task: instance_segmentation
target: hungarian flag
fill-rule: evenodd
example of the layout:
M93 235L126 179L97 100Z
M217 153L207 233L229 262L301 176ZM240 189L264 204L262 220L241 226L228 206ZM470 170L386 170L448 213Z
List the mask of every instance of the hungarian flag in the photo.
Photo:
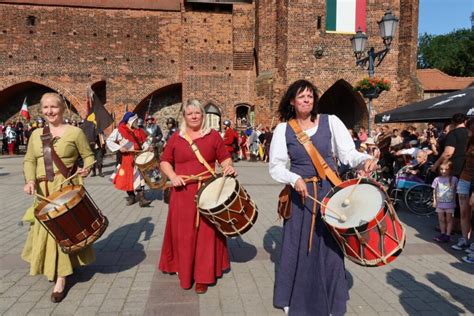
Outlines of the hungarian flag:
M326 32L345 33L355 33L360 28L364 33L366 30L366 0L326 0Z
M28 110L28 106L26 101L27 99L27 97L25 97L25 98L22 105L20 112L20 114L24 117L26 121L29 121L30 119L30 115Z

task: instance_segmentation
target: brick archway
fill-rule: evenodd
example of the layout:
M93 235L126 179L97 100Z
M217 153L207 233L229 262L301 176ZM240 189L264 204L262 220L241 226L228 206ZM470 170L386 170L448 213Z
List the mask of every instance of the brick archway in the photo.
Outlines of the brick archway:
M155 118L157 122L160 126L165 127L166 118L170 117L177 118L182 104L182 83L175 83L154 90L146 95L136 106L133 112L137 113L139 117L144 118L147 113Z
M49 92L55 92L61 94L64 98L70 111L71 112L66 112L65 117L68 118L75 115L75 119L79 118L78 111L78 106L81 110L83 106L76 97L65 89L57 85L49 85L44 82L39 82L35 80L26 80L23 81L12 83L7 87L3 87L0 91L0 120L5 120L10 118L17 113L18 113L25 98L29 106L38 104L43 94ZM34 117L39 115L39 109L37 106L29 109L33 118Z
M368 121L368 112L365 101L359 93L353 90L353 86L343 79L340 79L331 86L321 97L319 101L319 113L333 114L339 117L346 126L348 128L352 128L360 126L366 126Z

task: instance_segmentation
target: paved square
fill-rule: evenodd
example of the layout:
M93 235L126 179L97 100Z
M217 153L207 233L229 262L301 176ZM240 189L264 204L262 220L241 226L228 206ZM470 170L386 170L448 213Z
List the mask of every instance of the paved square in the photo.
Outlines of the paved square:
M170 315L283 315L282 311L273 307L272 301L275 266L278 262L282 229L276 214L276 198L282 186L270 180L265 163L237 162L238 178L259 207L259 217L255 227L241 238L228 239L232 263L231 268L204 296L180 289L176 276L163 274L155 269L162 242L168 207L162 202L161 192L148 191L146 197L154 199L151 207L141 208L137 205L126 207L123 193L115 190L107 178L87 178L86 188L111 222L104 235L95 245L97 260L93 265L79 269L67 282L74 284L65 300L59 304L50 303L52 285L42 276L29 276L28 265L20 259L20 254L27 235L28 225L18 226L24 211L32 204L32 198L23 194L22 157L0 157L0 314L13 315ZM399 215L408 230L407 244L401 256L388 266L376 268L363 268L346 260L347 274L350 286L350 300L348 304L348 315L445 315L474 314L474 267L460 261L461 253L453 251L446 245L440 246L432 242L436 217L422 217L400 210ZM107 159L106 175L111 175L113 160Z

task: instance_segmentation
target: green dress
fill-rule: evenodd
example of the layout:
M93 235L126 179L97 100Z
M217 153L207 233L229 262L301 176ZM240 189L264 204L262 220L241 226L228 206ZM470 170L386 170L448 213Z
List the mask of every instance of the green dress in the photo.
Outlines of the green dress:
M22 254L22 259L30 263L30 275L44 274L51 281L59 276L62 277L72 275L74 267L91 263L95 260L93 248L89 246L77 253L70 255L63 253L54 239L35 218L31 225ZM67 168L71 168L77 160L80 155L83 159L85 167L94 161L94 157L86 137L81 129L73 126L68 126L61 137L53 139L52 144L57 154ZM24 171L25 181L36 180L45 176L44 158L43 157L41 136L43 128L34 130L29 140L27 151L24 161ZM55 174L53 182L47 182L50 194L58 190L60 185L65 179L63 175L59 173L57 168L53 163ZM46 182L41 182L37 188L37 193L46 196L45 189ZM82 178L78 176L71 181L74 185L83 183ZM37 205L39 201L35 200L33 207Z

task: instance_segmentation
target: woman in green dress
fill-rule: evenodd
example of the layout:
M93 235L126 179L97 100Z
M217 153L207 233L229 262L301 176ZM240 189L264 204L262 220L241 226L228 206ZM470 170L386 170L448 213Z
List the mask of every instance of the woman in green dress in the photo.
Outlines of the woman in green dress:
M21 257L30 264L30 275L44 274L50 282L56 280L55 286L51 295L51 300L56 303L60 302L65 296L66 276L71 275L74 267L91 263L95 260L94 252L91 246L87 247L78 253L70 255L63 253L55 240L37 220L32 216L34 207L39 203L36 198L34 204L25 215L24 219L29 219L32 223ZM79 155L83 158L85 167L89 165L95 160L84 132L80 128L70 125L64 124L64 113L67 106L61 96L55 93L45 93L40 100L42 114L47 120L52 138L51 146L68 169L75 167ZM37 193L45 197L58 190L65 178L53 162L54 181L47 181L41 136L44 128L38 128L31 134L28 144L27 152L24 161L24 171L25 181L24 192L30 195ZM77 172L83 177L87 176L90 170L85 168L78 168ZM82 178L77 176L71 180L72 185L82 184Z

